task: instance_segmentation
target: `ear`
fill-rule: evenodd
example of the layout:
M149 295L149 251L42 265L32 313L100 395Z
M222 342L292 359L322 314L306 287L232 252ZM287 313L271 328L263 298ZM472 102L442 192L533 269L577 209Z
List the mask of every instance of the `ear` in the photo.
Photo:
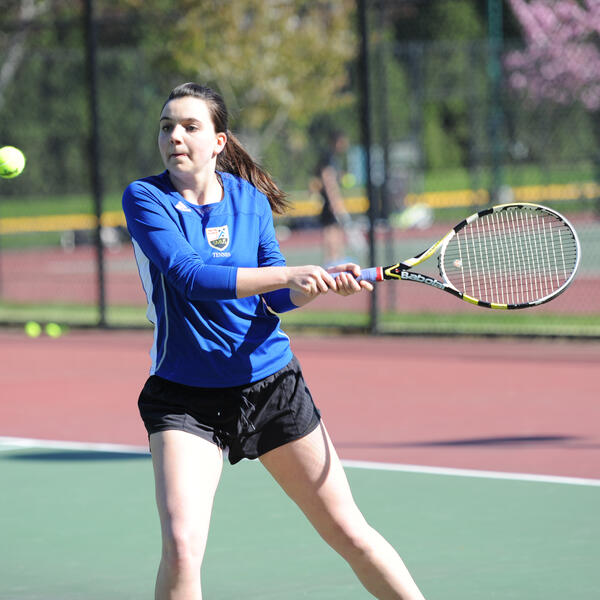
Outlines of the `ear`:
M215 154L218 154L222 152L226 144L227 140L227 136L225 133L221 132L216 134L215 149Z

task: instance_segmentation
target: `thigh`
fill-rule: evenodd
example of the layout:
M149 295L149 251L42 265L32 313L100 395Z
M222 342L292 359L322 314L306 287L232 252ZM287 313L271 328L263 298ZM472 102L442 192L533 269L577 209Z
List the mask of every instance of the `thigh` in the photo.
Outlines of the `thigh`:
M207 537L214 496L222 470L222 452L217 445L201 437L180 430L170 430L152 434L149 439L155 477L156 497L164 543L167 545L181 543L189 544L194 553L203 553Z
M263 455L260 459L263 464L284 490L298 505L318 531L327 541L335 546L340 537L346 538L352 532L367 526L362 515L355 503L343 468L322 421L313 432L302 438L275 449Z

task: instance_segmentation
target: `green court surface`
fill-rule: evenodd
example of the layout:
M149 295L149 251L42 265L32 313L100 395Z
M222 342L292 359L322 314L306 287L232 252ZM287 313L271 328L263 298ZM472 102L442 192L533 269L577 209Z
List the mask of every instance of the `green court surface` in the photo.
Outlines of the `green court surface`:
M370 522L398 549L429 600L544 599L588 600L597 596L600 585L600 519L600 486L544 482L346 467L356 500ZM0 555L0 600L139 600L152 598L154 575L159 553L158 523L154 506L151 464L148 455L53 448L5 448L0 453L0 524L2 535ZM216 499L210 538L203 569L204 597L209 600L298 600L303 598L356 600L369 597L344 562L320 540L302 515L258 463L245 461L234 467L226 465Z

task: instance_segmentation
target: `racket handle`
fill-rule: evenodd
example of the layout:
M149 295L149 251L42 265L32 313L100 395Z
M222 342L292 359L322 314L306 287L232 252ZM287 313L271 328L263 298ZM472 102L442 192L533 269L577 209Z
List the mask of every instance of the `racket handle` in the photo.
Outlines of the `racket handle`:
M361 275L355 278L357 281L366 280L364 281L374 282L383 280L383 275L380 267L370 267L372 268L361 269ZM341 272L337 272L335 273L331 273L331 276L335 279Z

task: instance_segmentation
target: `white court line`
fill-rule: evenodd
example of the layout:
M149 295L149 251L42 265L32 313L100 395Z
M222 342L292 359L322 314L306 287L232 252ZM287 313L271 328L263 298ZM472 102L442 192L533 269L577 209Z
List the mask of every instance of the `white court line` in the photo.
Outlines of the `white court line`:
M364 469L408 472L413 473L464 477L518 481L576 485L585 486L600 487L600 479L594 479L521 473L451 468L389 463L349 460L342 460L344 466Z
M0 436L0 451L6 451L16 449L20 449L37 448L105 452L110 453L149 454L148 447L107 443L95 443L45 440L28 438L12 437L6 437Z
M600 479L594 479L570 477L507 472L426 466L390 463L350 460L341 460L344 467L423 474L517 481L573 485L595 487L600 487ZM0 452L9 450L34 448L91 451L112 453L141 454L149 455L148 447L131 445L104 443L73 442L14 437L6 437L0 436Z

